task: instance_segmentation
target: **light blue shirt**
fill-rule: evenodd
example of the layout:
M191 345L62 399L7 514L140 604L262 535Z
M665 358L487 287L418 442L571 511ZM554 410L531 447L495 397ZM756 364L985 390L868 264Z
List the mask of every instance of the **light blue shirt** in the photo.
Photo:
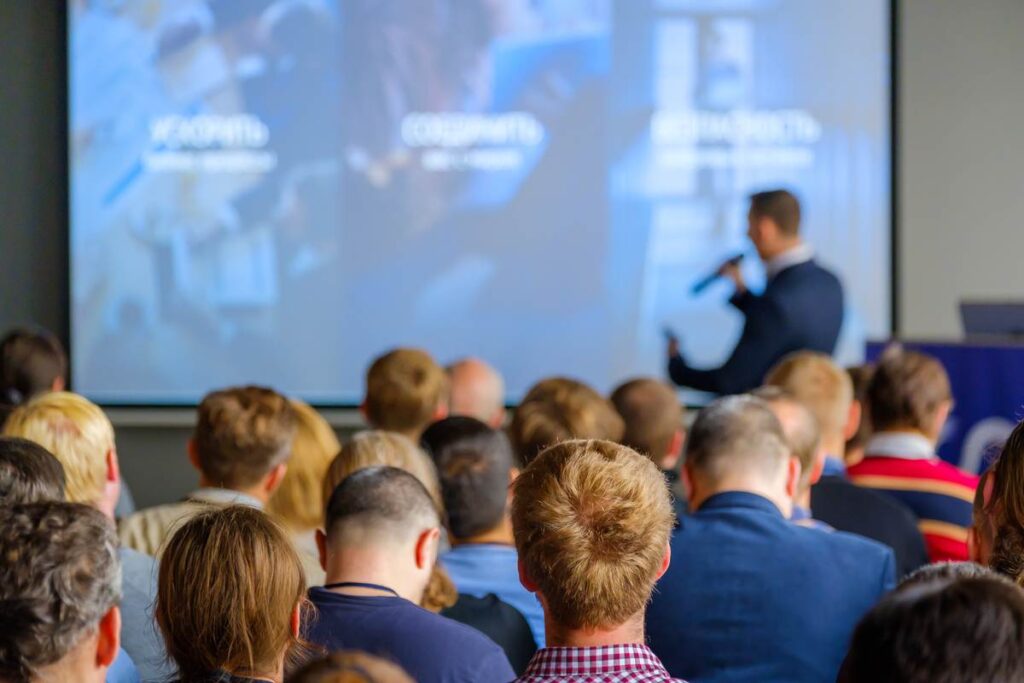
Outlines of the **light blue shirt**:
M140 678L139 673L132 660L123 649L119 649L117 657L108 669L105 678L106 683L140 683Z
M527 591L519 581L517 553L514 547L497 544L468 544L456 547L442 556L441 561L459 592L478 597L493 593L501 600L513 606L525 617L539 647L544 647L544 619L542 607L534 594Z

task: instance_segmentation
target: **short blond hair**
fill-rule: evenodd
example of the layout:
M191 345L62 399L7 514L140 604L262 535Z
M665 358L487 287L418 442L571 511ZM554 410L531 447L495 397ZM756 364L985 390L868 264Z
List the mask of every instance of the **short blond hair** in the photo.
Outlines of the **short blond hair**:
M96 505L102 498L107 477L107 455L115 448L114 431L108 418L98 406L82 396L69 392L54 392L40 395L14 411L4 425L4 435L24 438L36 442L51 452L63 465L66 481L66 497L68 501Z
M791 397L803 404L814 416L823 435L830 437L843 437L854 395L853 385L849 375L826 355L818 352L802 351L787 356L771 369L764 384L781 388Z
M562 441L573 439L599 439L618 442L623 438L625 427L623 420L610 401L582 382L568 378L556 377L543 380L532 387L516 409L508 430L516 454L522 464L527 464L544 449Z
M673 513L665 477L651 460L624 446L603 440L573 440L560 443L542 452L528 465L514 483L512 518L516 547L527 576L539 587L550 615L568 629L619 626L642 611L648 602L665 554L673 524Z
M291 405L296 417L296 430L286 473L280 485L273 493L267 504L267 512L291 529L306 530L315 528L320 524L326 502L323 497L323 480L332 461L341 447L335 432L323 417L307 403L297 399L291 399Z
M433 421L439 408L448 401L448 377L443 368L438 365L427 352L417 349L397 349L377 358L367 372L364 408L366 416L373 428L418 435Z

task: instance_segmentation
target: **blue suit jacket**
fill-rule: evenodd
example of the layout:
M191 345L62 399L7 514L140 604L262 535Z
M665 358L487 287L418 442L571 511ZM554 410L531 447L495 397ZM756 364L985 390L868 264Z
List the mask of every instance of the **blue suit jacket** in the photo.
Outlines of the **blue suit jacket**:
M670 378L679 385L720 394L742 393L760 385L765 375L778 360L794 351L811 350L829 354L834 352L843 319L843 294L841 285L837 277L812 260L786 268L769 281L763 294L755 295L748 291L733 297L730 301L746 318L741 336L729 359L720 368L700 371L689 366L681 355L671 358L668 367Z
M682 520L671 541L671 565L657 585L647 613L647 632L650 645L672 675L696 683L834 683L856 623L896 583L893 551L879 543L845 533L806 528L787 521L772 501L745 492L727 492L709 498L698 511Z

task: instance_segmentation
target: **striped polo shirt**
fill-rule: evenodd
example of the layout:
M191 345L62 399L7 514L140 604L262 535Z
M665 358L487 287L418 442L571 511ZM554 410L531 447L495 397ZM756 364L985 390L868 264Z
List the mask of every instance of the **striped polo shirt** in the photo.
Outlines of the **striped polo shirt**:
M856 484L885 493L905 504L917 515L931 562L968 560L967 538L972 519L972 504L979 477L966 473L937 457L932 443L922 435L902 432L882 432L874 436L866 446L864 460L848 469L848 478Z

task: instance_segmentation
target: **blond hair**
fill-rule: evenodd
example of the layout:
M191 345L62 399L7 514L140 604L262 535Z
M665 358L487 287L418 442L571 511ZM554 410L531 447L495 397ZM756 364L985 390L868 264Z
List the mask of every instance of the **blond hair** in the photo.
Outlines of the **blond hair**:
M102 498L107 477L108 467L107 456L115 447L113 426L99 407L82 396L69 392L54 392L40 395L14 411L4 425L3 435L23 438L36 442L51 452L63 465L66 481L65 495L68 501L96 505Z
M417 349L397 349L377 358L367 372L364 408L366 416L374 428L398 432L417 437L433 421L439 408L447 403L448 391L448 376L427 352Z
M623 420L611 402L583 383L569 378L556 377L543 380L532 387L515 411L508 432L517 456L523 464L528 464L530 460L545 448L568 439L600 439L618 442L622 439L625 429Z
M787 356L771 369L764 384L781 388L790 396L805 406L814 416L823 435L827 437L843 437L854 395L853 385L849 375L832 361L829 356L818 352L802 351Z
M302 644L290 630L291 618L296 606L305 605L305 580L300 560L282 529L263 512L244 505L203 511L186 522L172 535L159 562L158 589L154 613L170 656L177 665L182 683L203 680L218 669L241 675L255 675L275 670L282 654L293 658L302 652Z
M674 520L669 491L661 471L649 459L624 446L601 440L572 440L555 445L539 454L515 481L512 516L516 547L527 576L539 587L550 615L563 626L574 629L619 626L642 611L649 599L666 551Z
M267 503L267 512L291 529L306 530L316 528L321 522L326 501L323 497L323 481L333 459L340 450L340 444L333 430L324 418L313 408L301 400L290 399L296 418L296 430L285 476Z
M309 664L295 674L291 680L295 683L414 683L413 679L398 665L363 652L353 651L339 651Z

